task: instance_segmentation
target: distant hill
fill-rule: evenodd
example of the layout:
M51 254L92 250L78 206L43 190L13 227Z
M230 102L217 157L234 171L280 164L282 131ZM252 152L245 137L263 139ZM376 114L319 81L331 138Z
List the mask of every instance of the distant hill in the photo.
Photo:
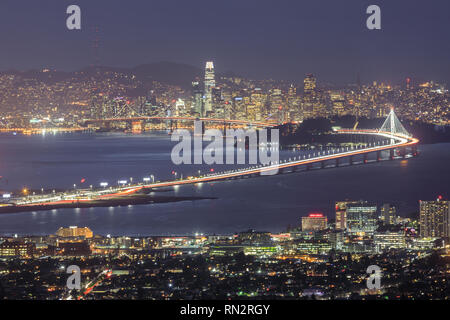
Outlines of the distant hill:
M131 72L140 80L145 82L148 81L157 81L172 85L176 85L185 88L189 88L193 80L197 77L203 77L203 70L189 65L169 62L157 62L159 63L144 64L131 69Z
M31 70L23 71L11 70L0 72L0 74L18 75L26 79L31 79L41 81L47 83L53 83L66 80L72 77L74 75L70 72L58 71L46 72L42 72L42 70Z
M14 74L23 76L26 78L47 82L54 82L64 80L73 77L81 78L84 76L88 77L95 76L100 76L104 73L115 72L126 74L134 74L138 80L145 82L157 81L166 84L179 86L186 89L190 88L192 82L198 77L202 78L204 71L200 68L195 67L185 64L169 62L158 62L156 63L144 64L129 68L123 68L103 66L94 66L86 67L77 71L71 72L54 71L48 72L42 72L42 70L35 70L21 71L11 70L0 72L0 74Z

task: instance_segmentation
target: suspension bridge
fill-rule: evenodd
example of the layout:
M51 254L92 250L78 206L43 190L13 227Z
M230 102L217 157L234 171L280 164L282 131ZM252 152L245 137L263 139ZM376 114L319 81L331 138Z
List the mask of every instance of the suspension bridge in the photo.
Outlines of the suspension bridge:
M161 182L125 186L115 188L111 187L100 190L79 190L61 194L22 197L17 199L12 203L16 206L44 206L80 203L96 200L111 199L133 194L145 189L153 189L205 183L229 180L265 176L316 169L322 169L330 167L337 167L347 165L363 164L388 160L403 159L414 157L418 155L417 148L419 141L408 133L392 110L381 128L377 130L353 129L337 129L332 134L341 135L357 135L375 138L373 142L364 145L336 148L331 150L321 151L284 160L266 165L257 165L246 168L208 174L200 176ZM375 155L375 159L371 159L370 155Z

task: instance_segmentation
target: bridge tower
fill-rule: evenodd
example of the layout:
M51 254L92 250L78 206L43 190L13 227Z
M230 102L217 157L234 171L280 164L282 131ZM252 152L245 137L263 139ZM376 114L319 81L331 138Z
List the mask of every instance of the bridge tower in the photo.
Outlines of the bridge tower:
M394 111L394 108L391 108L391 110L388 116L379 131L380 132L390 133L395 135L399 135L405 137L411 137L411 136L401 123ZM390 160L394 159L395 150L391 149L390 152ZM404 158L406 155L406 148L400 150L400 154L402 154ZM394 139L391 139L390 143L393 144L395 143ZM415 154L414 150L412 150L412 153Z
M391 110L388 116L379 131L380 132L388 132L392 134L402 135L407 137L411 137L411 136L403 126L400 121L396 115L394 111L394 108L391 108Z

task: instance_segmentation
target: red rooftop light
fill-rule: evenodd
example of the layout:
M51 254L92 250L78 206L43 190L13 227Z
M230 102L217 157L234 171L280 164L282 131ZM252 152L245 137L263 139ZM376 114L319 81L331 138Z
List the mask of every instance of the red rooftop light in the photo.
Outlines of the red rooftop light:
M316 216L316 218L321 217L323 217L323 214L321 213L313 213L309 214L309 217L315 218Z

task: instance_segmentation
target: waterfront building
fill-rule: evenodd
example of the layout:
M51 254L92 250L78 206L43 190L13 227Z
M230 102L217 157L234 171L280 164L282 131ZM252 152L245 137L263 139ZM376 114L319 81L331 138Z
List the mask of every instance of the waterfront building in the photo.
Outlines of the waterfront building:
M81 228L74 226L72 226L68 228L61 228L55 233L59 237L65 238L74 237L83 237L87 239L89 239L93 237L93 232L88 228L87 227Z

